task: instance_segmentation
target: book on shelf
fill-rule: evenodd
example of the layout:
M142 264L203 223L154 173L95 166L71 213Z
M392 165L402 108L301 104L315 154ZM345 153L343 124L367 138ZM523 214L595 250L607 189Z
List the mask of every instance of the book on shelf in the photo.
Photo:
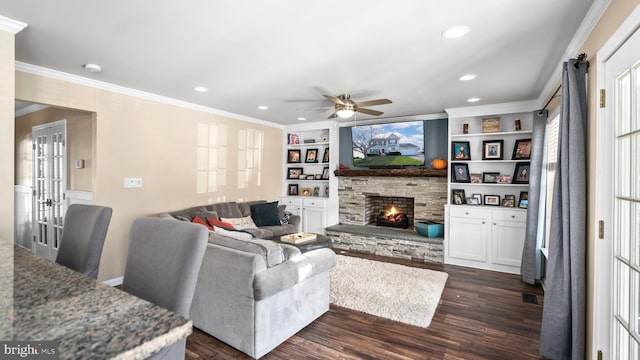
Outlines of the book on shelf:
M295 244L298 244L311 241L316 240L317 235L312 233L304 232L299 232L301 233L297 233L286 235L281 236L280 239L283 242Z
M288 136L288 144L299 144L299 136L296 134L289 133Z

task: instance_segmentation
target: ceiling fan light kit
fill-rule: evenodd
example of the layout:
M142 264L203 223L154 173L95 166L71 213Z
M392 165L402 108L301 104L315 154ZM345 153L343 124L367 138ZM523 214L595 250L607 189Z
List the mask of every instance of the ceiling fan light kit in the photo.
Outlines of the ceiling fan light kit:
M329 116L329 119L339 117L345 119L351 117L357 112L358 112L370 115L378 116L383 114L383 112L361 107L362 106L372 106L392 103L392 101L388 99L381 99L359 102L355 102L350 99L350 94L345 93L336 97L337 96L323 95L323 96L334 103L335 112Z

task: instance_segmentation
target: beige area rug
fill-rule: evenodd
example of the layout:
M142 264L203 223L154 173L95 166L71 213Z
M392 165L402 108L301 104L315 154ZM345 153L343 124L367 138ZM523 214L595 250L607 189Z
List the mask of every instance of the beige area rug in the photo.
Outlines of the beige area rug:
M335 305L421 327L428 327L431 322L449 274L442 272L346 256L337 255L337 264L330 274L330 302Z

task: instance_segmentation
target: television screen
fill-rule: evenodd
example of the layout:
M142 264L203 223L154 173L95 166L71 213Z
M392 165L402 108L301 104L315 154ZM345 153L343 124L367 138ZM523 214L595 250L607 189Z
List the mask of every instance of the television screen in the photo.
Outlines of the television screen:
M374 168L399 168L417 166L423 166L425 162L424 157L424 121L401 122L351 127L354 166Z

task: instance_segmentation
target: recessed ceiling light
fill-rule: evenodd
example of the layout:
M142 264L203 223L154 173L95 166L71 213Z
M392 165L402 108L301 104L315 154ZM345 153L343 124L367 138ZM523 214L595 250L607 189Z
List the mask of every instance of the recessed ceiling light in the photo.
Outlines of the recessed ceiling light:
M306 120L306 118L304 117L298 117L297 120L302 121Z
M262 106L258 106L258 109L262 110L266 110L270 108L268 106L260 105Z
M470 98L466 101L471 102L476 102L480 101L480 98Z
M207 92L208 90L208 88L203 86L197 86L193 87L193 90L197 92Z
M467 81L475 79L478 76L474 74L465 74L458 79L462 81Z
M100 65L89 63L85 64L84 63L83 68L84 68L90 72L94 73L98 73L102 72L102 69Z
M467 34L470 30L468 27L464 26L455 26L453 27L448 29L443 32L442 31L442 36L449 39L458 38L463 36Z

